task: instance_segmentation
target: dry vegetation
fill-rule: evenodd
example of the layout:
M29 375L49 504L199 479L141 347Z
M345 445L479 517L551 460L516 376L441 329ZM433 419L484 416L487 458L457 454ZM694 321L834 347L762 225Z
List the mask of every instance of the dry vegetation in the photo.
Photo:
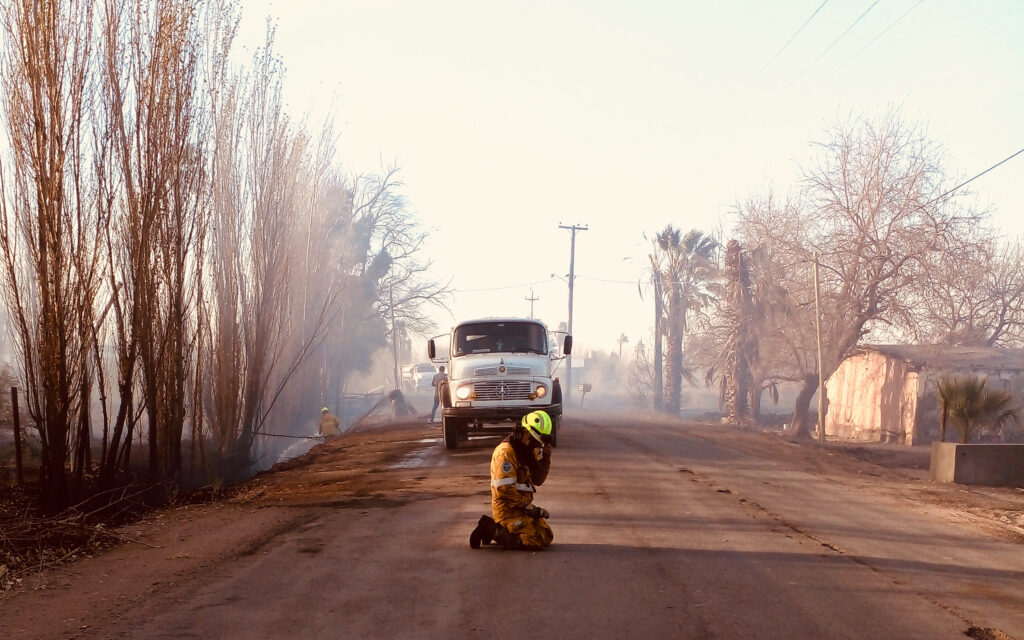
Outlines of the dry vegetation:
M942 150L917 126L891 113L876 118L856 117L829 130L798 184L782 197L771 189L743 200L735 209L737 224L725 248L695 229L684 236L671 225L656 235L650 256L650 285L641 291L652 295L655 308L655 336L651 347L638 343L630 385L638 397L651 397L655 408L677 414L680 381L698 369L707 372L708 383L717 382L729 421L738 424L758 419L762 395L778 399L780 382L799 385L793 416L788 422L790 435L805 434L815 423L807 408L821 377L827 378L858 343L866 340L997 347L1024 346L1024 266L1021 243L1006 239L990 225L987 213L972 206L969 192L942 162ZM814 261L820 264L822 372L816 358Z
M420 251L424 235L407 210L394 167L377 176L346 176L335 158L337 137L329 121L313 133L284 110L282 62L274 55L272 28L251 60L238 62L234 41L240 10L229 0L18 0L3 5L0 99L8 152L0 158L0 290L8 313L25 430L38 438L41 456L38 480L44 510L52 513L129 483L151 485L165 498L188 486L229 482L251 473L252 461L269 434L295 434L318 407L339 394L352 372L366 368L373 351L426 327L424 306L440 302L447 289L430 281Z

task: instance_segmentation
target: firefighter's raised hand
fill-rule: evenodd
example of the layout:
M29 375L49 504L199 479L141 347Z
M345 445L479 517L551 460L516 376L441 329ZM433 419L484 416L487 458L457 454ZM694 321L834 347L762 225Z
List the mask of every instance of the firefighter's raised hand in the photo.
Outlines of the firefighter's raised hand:
M542 446L541 452L541 459L550 459L552 454L553 450L552 444L547 443Z

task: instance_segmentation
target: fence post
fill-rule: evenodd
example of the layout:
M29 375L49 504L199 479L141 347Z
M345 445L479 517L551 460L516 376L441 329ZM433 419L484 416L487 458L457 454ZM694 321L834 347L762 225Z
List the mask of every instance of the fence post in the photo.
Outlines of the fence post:
M18 403L17 387L11 387L13 426L16 469L16 478L19 486L24 484L23 474L21 440L20 421Z

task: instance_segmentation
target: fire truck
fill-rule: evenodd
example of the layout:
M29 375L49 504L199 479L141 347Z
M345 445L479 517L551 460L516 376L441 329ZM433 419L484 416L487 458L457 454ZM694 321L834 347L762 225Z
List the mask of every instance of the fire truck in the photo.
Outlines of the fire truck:
M525 415L539 409L546 411L553 421L553 444L557 445L557 434L562 412L562 392L559 380L555 375L563 359L572 352L572 337L565 332L549 330L540 320L519 318L484 318L460 322L448 333L428 340L428 355L433 363L446 365L448 379L439 385L443 438L446 449L454 449L471 434L503 429L507 431Z

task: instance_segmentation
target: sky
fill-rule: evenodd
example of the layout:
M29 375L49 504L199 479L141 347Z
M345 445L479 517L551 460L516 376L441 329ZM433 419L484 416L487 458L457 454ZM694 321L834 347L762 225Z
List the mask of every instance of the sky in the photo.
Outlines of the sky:
M617 350L619 335L650 344L653 310L650 296L639 292L652 236L667 225L729 235L735 203L771 188L782 193L795 189L802 167L810 166L826 129L855 115L879 116L894 110L908 123L918 124L940 148L950 180L966 180L1024 147L1024 3L1017 0L827 0L684 2L570 0L517 1L246 0L239 44L249 48L260 44L267 17L276 28L276 50L286 66L285 92L289 111L317 123L332 115L340 131L338 155L347 171L364 174L397 163L410 206L430 236L425 251L433 262L431 276L456 290L448 310L435 313L440 335L459 319L535 313L553 328L567 319L570 233L558 225L586 225L576 236L573 329L577 355L589 349ZM972 183L974 204L992 211L994 223L1010 237L1024 234L1024 153Z

